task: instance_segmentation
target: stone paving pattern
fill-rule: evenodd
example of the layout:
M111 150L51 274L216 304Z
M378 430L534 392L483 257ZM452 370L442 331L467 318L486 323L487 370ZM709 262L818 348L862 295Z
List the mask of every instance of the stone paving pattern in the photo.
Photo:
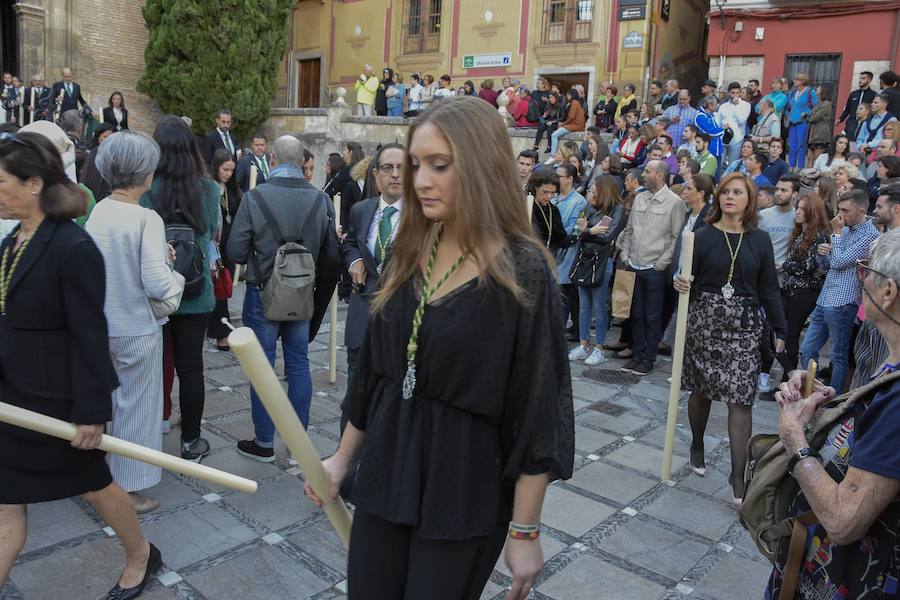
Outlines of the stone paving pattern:
M681 399L672 483L660 482L670 363L661 358L653 375L640 379L617 372L621 362L613 359L595 369L572 363L576 424L576 469L572 480L554 483L547 491L541 540L546 562L533 596L539 600L724 598L761 598L770 569L738 522L730 500L726 407L714 402L706 441L708 472L704 479L692 474L687 465L690 440L685 396ZM149 600L239 600L305 598L321 600L346 598L346 554L324 515L304 499L302 476L279 439L276 463L265 464L237 455L234 443L253 436L249 405L249 386L233 353L220 353L209 343L205 351L207 391L204 432L214 451L203 463L260 481L258 494L247 495L165 472L161 483L146 493L163 501L160 509L141 518L146 536L161 549L165 565L143 596ZM87 503L75 499L30 506L28 543L0 596L2 600L86 600L101 597L114 583L122 566L122 550ZM339 379L336 385L327 384L328 322L309 347L314 386L309 435L323 457L333 453L339 440L339 405L345 389L346 365L343 350L339 353ZM501 557L482 598L501 600L512 579ZM759 402L754 411L754 431L777 431L777 412L773 403ZM164 441L166 451L177 453L179 432L176 426ZM343 338L343 306L338 328ZM284 374L279 349L278 374ZM241 305L235 297L233 311Z

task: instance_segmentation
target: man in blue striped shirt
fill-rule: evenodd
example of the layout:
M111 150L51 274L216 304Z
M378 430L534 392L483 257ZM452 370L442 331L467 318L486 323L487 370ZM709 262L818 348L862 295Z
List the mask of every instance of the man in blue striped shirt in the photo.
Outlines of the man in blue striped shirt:
M868 199L862 190L853 190L842 195L838 203L838 214L831 222L833 233L830 243L821 244L818 249L821 267L829 269L810 320L810 324L801 348L801 366L805 366L809 359L818 359L818 353L826 342L830 342L832 376L830 384L840 394L846 390L849 351L854 324L861 298L861 284L856 273L856 262L868 256L871 243L878 237L879 232L867 217Z

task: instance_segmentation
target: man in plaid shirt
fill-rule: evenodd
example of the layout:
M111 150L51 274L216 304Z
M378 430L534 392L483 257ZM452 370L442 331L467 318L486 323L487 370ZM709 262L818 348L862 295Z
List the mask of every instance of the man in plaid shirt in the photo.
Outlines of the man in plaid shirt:
M809 327L801 348L801 366L805 366L809 359L818 359L818 353L826 342L830 342L832 376L830 384L840 394L846 390L849 352L854 323L861 299L861 284L856 273L856 262L868 256L871 243L878 237L879 232L867 217L868 199L862 190L853 190L842 195L838 203L838 214L831 222L832 230L831 243L821 244L818 248L821 266L828 269L825 281L812 314Z

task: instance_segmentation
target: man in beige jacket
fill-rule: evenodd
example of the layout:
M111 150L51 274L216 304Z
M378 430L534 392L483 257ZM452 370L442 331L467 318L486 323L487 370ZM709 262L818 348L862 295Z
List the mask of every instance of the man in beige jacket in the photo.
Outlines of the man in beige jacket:
M685 209L682 200L665 185L669 175L667 164L663 161L655 160L648 163L643 172L643 182L646 189L635 198L627 225L618 239L622 267L636 274L630 318L633 343L633 358L621 370L638 375L646 375L652 372L662 333L662 306L669 269L677 239L683 227Z

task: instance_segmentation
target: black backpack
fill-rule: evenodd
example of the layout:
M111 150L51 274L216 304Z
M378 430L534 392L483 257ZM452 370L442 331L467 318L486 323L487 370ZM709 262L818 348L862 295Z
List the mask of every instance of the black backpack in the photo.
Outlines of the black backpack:
M531 123L538 123L541 117L540 102L533 97L529 98L529 104L526 116L526 120Z
M202 295L204 290L203 269L204 253L197 241L196 232L189 223L175 223L165 224L166 241L174 247L176 254L174 270L185 278L185 286L183 298L193 298Z

